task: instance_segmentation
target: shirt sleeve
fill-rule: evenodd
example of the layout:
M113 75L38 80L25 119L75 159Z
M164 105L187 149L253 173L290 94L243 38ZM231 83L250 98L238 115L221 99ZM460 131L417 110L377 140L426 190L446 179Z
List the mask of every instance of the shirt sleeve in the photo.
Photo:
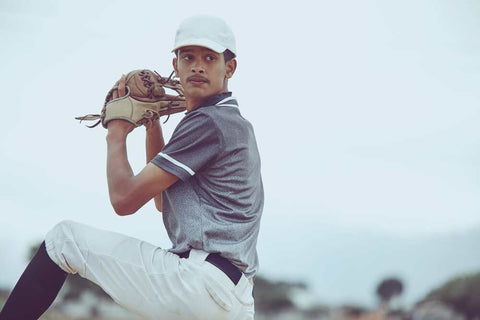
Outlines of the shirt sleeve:
M202 113L195 113L187 116L183 119L175 130L170 140L158 155L154 157L151 162L161 168L175 175L179 178L184 181L192 176L214 158L218 153L221 148L221 137L217 127L212 119L208 116Z

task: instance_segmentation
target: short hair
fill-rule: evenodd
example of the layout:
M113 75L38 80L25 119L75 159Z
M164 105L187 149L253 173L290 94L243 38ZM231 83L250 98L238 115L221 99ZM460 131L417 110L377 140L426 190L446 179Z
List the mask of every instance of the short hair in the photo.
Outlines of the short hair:
M228 49L226 49L223 53L225 62L227 62L235 58L236 57L234 53Z
M235 58L236 56L233 52L228 49L226 49L223 53L224 58L225 62L225 63ZM180 49L176 49L178 50L175 50L175 54L178 59L178 57Z

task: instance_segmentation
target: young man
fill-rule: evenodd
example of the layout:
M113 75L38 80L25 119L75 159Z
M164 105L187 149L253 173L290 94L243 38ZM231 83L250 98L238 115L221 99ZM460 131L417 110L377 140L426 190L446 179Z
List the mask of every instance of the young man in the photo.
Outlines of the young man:
M126 308L148 319L222 319L243 320L254 319L253 279L258 267L256 245L263 204L263 189L260 172L260 161L252 126L240 114L237 101L228 90L228 79L233 76L237 65L235 58L236 51L233 33L223 21L215 17L202 15L187 19L179 27L175 41L173 67L184 89L187 106L187 113L175 130L168 144L164 145L159 121L147 128L146 147L148 164L139 174L134 175L127 160L126 139L134 127L124 120L109 121L107 139L107 175L110 199L118 215L131 215L153 198L158 209L162 211L164 224L174 247L164 250L148 243L119 234L97 229L70 221L61 222L48 233L44 242L18 282L0 315L0 320L13 319L37 319L54 300L68 273L77 273L101 286L113 299ZM120 82L120 95L124 94L124 77Z

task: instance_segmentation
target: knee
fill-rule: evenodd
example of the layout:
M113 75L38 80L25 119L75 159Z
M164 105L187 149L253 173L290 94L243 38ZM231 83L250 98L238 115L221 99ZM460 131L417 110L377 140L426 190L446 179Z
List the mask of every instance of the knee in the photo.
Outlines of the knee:
M81 265L84 260L77 243L76 229L78 229L79 224L76 222L68 220L64 220L56 224L47 234L45 238L46 249L51 259L65 271L69 273L76 273L79 265Z
M71 235L73 229L74 231L75 227L78 223L75 222L70 220L63 220L55 225L50 231L49 233L53 233L57 235L61 234L64 235Z
M79 227L79 223L69 220L65 220L58 223L46 234L45 241L47 248L55 246L56 250L60 250L68 243L76 242L77 235L77 231Z

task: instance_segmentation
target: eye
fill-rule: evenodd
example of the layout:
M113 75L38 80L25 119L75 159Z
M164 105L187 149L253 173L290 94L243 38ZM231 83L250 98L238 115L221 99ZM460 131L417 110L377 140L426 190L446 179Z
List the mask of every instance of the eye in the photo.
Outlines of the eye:
M207 61L213 61L217 59L216 56L212 55L207 55L206 58Z
M193 59L193 56L188 54L182 56L182 60L189 61Z

